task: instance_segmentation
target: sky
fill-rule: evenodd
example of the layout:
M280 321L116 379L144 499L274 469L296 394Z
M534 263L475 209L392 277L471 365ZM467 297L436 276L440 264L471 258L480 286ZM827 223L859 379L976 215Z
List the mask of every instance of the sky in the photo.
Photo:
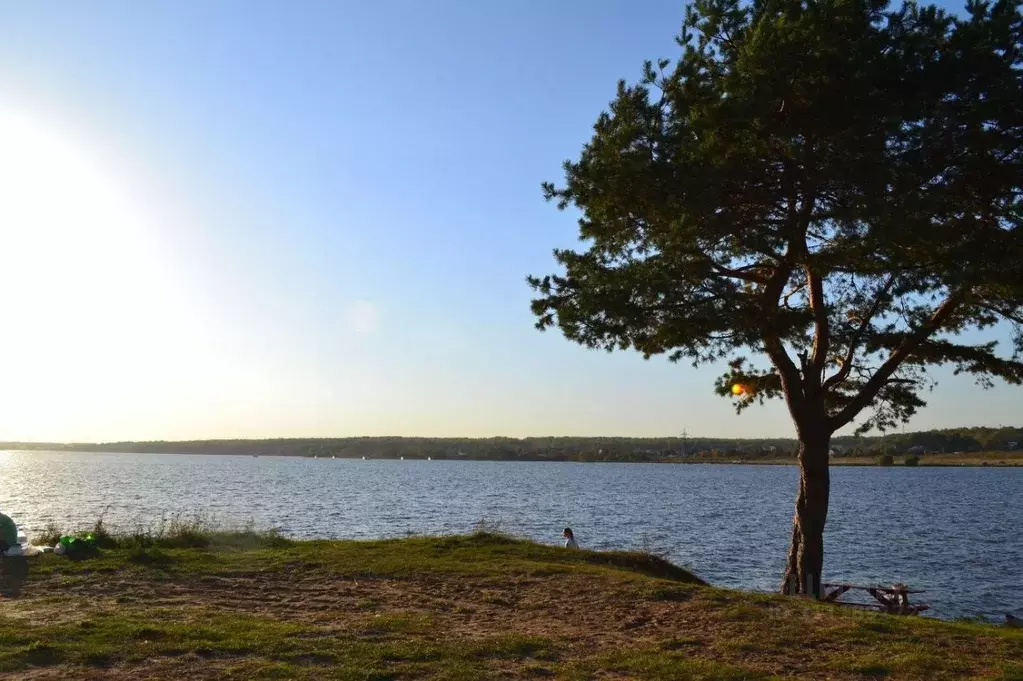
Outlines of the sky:
M577 155L620 78L637 79L643 59L672 56L683 3L651 0L638 11L617 0L474 2L455 0L357 2L337 1L4 2L0 14L0 440L66 441L378 435L462 436L621 435L791 436L793 429L781 403L735 415L728 401L711 393L720 367L693 368L633 354L593 352L534 328L525 276L555 271L551 248L576 244L575 218L542 201L540 182L561 179L561 161ZM986 391L939 371L939 387L908 429L1014 423L1023 389L1003 387Z

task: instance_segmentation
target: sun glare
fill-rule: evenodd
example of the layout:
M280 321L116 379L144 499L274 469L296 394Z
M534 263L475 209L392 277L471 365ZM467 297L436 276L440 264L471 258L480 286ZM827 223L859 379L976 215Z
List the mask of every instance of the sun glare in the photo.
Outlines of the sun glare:
M109 158L60 127L21 111L0 107L0 309L4 318L0 336L0 374L4 379L0 397L0 426L23 437L46 437L89 413L88 405L100 406L126 391L138 390L142 379L158 384L185 369L194 335L186 304L160 251L161 207L145 204L147 198Z

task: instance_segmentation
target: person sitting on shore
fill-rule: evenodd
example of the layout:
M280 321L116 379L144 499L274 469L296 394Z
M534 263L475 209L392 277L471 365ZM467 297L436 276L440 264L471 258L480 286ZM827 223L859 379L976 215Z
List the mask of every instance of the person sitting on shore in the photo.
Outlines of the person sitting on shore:
M565 548L569 548L578 549L579 547L574 537L572 529L568 527L566 527L563 532L563 536L565 539Z

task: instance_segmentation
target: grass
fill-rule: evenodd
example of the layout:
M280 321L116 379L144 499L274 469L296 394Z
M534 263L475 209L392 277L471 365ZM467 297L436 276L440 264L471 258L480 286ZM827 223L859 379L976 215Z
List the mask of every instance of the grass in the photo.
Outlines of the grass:
M134 550L157 549L209 548L220 549L247 549L289 545L291 541L282 536L277 529L257 530L252 526L235 529L223 529L212 520L202 515L166 517L154 526L140 526L129 532L115 534L110 532L101 516L92 527L86 530L68 531L51 522L33 541L39 546L53 546L65 535L81 537L91 536L100 549L129 549Z
M774 679L1023 679L1023 631L972 622L949 622L858 613L803 600L715 589L663 559L643 553L571 551L484 532L466 536L375 541L288 541L273 533L243 531L226 533L194 527L103 538L100 556L75 562L52 554L31 558L29 577L18 599L3 599L0 615L0 673L31 673L34 678L117 678L458 679L612 678L705 680Z

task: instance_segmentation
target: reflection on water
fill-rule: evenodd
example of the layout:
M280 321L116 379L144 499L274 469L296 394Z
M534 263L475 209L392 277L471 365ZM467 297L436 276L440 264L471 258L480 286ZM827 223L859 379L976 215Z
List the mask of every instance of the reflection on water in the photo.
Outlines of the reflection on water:
M789 536L796 481L795 468L766 466L405 461L17 452L0 454L0 507L33 535L52 522L64 527L87 527L102 514L109 527L126 528L157 523L161 517L198 512L230 525L276 526L295 537L374 537L467 532L483 517L507 531L556 544L565 525L572 527L584 548L639 548L661 552L717 585L767 590L777 587ZM831 508L826 539L826 580L891 584L900 581L928 591L923 597L940 617L983 614L1000 619L1005 611L1023 611L1023 596L1013 592L1023 581L1023 506L1019 502L1023 469L959 468L856 468L833 468Z

